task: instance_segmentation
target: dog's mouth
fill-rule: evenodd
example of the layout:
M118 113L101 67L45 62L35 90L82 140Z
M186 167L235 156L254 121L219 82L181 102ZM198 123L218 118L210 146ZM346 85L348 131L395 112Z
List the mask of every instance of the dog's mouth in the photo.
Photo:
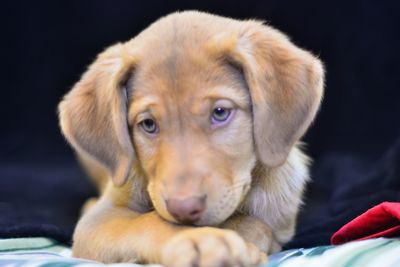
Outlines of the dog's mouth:
M168 182L164 182L160 179L149 179L147 186L147 191L154 208L158 215L167 221L177 224L183 225L206 226L218 226L234 214L248 193L251 181L250 175L244 174L230 177L222 177L215 175L211 178L205 180L201 183L194 179L186 182L169 180Z
M245 191L243 186L240 188L221 190L217 197L211 197L205 194L192 196L181 198L172 197L164 199L157 199L157 200L154 206L159 215L168 221L183 225L208 226L215 226L220 224L230 217L238 207L243 197Z

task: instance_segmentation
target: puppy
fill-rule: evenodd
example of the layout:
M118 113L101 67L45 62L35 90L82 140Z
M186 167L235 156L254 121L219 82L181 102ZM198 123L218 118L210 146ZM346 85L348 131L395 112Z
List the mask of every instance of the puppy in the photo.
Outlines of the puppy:
M295 46L285 35L261 22L253 20L241 21L194 11L174 13L158 20L130 41L111 46L100 55L59 105L59 116L63 134L76 151L83 164L99 186L101 195L98 201L91 201L77 225L73 239L73 255L106 263L119 262L159 263L168 266L252 266L266 260L266 254L278 251L294 234L297 215L304 187L309 178L307 157L299 149L298 141L312 122L322 98L324 72L320 61L309 53Z

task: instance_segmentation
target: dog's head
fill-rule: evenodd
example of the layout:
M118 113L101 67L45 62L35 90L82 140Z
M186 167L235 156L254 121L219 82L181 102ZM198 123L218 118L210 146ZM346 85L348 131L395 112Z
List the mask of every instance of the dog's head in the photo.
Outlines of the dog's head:
M64 134L76 150L95 159L107 169L116 185L123 185L128 178L140 173L146 177L148 193L157 212L167 220L200 225L214 225L222 222L234 212L250 187L252 171L257 160L268 167L276 167L284 162L295 142L302 136L314 117L320 102L323 90L323 69L320 61L307 52L295 46L281 33L256 21L238 21L197 12L174 13L158 21L129 42L112 46L100 55L59 106L61 126Z

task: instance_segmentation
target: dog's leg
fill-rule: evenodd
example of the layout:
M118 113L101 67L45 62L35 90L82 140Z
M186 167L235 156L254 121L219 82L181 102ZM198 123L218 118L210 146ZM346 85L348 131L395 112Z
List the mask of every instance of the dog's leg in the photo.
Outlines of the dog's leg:
M97 190L99 195L103 193L109 181L109 176L106 170L100 165L93 160L86 156L78 154L78 161ZM88 199L84 204L81 210L81 215L85 214L90 209L96 204L99 199L100 198L96 196Z
M268 255L277 252L281 250L281 246L275 239L271 228L267 224L260 220L254 217L243 215L234 215L220 226L223 227L221 228L234 230L236 232L243 238L248 242L253 244L261 251Z
M87 199L83 205L81 209L81 216L86 213L98 202L99 198L97 197L92 197L88 199Z
M103 198L81 218L77 226L74 236L73 256L95 260L107 263L116 262L126 262L159 263L172 267L201 266L252 266L261 262L261 253L255 246L249 245L234 231L209 227L188 227L172 224L162 219L154 212L139 214L127 208L113 206L109 199Z

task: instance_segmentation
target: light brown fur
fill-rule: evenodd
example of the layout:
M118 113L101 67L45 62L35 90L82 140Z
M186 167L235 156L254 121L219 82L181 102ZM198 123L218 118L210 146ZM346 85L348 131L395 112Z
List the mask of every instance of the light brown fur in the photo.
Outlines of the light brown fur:
M194 11L172 14L159 20L128 42L114 45L101 54L59 105L62 132L77 152L83 164L100 188L101 196L97 203L90 202L76 228L74 236L73 252L75 256L106 262L151 262L174 266L251 266L266 260L266 254L278 251L294 234L296 218L305 184L309 180L308 159L300 150L297 142L307 129L316 114L323 92L323 69L320 61L307 52L295 46L280 32L258 21L239 21ZM207 206L196 226L180 225L167 210L165 199L172 197L184 198L201 194L207 195ZM217 105L234 110L231 121L225 126L216 128L210 124L211 112ZM146 135L139 125L140 120L153 117L159 126L159 132L154 136ZM106 183L106 176L113 178Z

